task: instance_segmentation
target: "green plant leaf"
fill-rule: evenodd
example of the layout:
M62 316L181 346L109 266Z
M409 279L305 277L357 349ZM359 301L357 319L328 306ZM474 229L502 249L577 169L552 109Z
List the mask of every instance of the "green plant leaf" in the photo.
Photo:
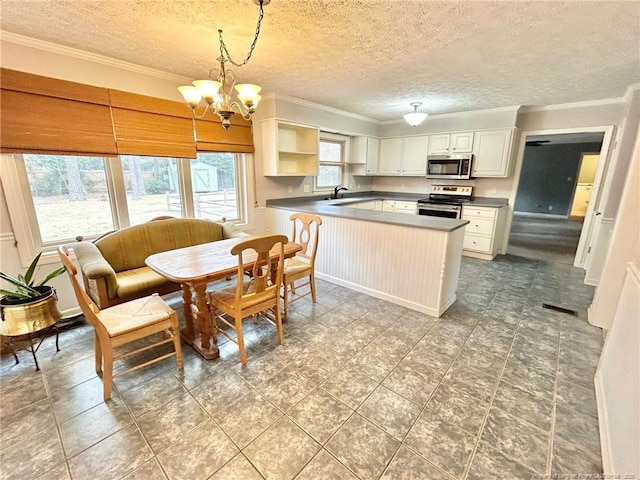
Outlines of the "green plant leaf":
M13 292L2 289L0 289L0 295L7 297L13 298L24 299L30 298L30 296L17 292Z
M33 284L32 279L36 268L40 258L42 254L42 252L40 252L32 261L27 270L24 276L24 282L31 286Z
M41 294L36 290L30 286L23 282L0 271L0 278L12 284L20 289L22 289L30 293L30 296L39 295Z
M49 273L45 279L40 282L37 286L42 286L44 285L50 280L65 273L65 271L66 271L64 267L61 267Z

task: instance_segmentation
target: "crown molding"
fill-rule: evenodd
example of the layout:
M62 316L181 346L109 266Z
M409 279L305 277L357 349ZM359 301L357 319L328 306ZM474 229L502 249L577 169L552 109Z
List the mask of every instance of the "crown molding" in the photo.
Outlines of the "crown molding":
M190 83L192 79L182 76L142 66L101 55L32 38L0 30L0 41L7 42L74 58L120 69L157 78L184 83Z
M577 102L542 106L523 106L521 113L526 113L557 110L598 106L611 105L622 103L624 102L623 97L618 97L616 98L612 98Z
M515 105L513 106L499 107L487 109L478 110L474 110L459 112L454 112L439 114L429 114L427 118L445 118L454 117L462 115L467 115L508 112L518 113L522 106L520 105ZM402 124L406 123L402 117L397 119L381 121L380 124L383 125Z
M263 96L263 99L270 99L286 101L286 102L310 108L312 108L339 115L349 117L378 125L382 122L372 118L331 107L301 99L299 98L273 92L271 92Z

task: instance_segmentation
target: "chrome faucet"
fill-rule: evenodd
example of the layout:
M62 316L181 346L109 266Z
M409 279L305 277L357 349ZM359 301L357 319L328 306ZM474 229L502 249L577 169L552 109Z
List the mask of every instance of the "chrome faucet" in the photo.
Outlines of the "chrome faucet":
M347 188L339 185L335 187L333 192L332 199L337 199L338 197L339 192L343 190L347 191L349 189Z

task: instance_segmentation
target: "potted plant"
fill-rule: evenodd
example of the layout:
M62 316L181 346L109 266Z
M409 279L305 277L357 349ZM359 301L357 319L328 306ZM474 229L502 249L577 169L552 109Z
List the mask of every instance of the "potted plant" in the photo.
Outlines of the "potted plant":
M43 329L56 323L62 317L57 307L57 299L54 288L46 285L47 282L65 272L63 267L53 270L41 281L36 284L34 278L36 267L41 256L41 252L33 260L27 269L24 275L19 274L17 278L0 271L0 278L15 286L14 290L0 289L0 312L1 316L0 327L0 335L7 336L17 336L32 333Z

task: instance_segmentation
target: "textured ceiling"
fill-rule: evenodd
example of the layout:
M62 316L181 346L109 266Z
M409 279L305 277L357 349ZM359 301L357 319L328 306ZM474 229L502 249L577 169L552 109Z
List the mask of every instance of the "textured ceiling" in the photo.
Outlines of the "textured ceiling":
M236 71L240 81L260 84L265 92L281 93L381 120L399 119L413 101L422 101L424 111L434 114L517 105L544 105L620 97L629 84L640 82L640 1L548 2L440 2L413 0L273 0L266 8L261 35L250 63ZM195 79L205 77L218 55L217 28L222 28L231 54L235 61L244 59L252 39L259 8L250 0L2 0L0 8L0 27L5 31L95 53Z

